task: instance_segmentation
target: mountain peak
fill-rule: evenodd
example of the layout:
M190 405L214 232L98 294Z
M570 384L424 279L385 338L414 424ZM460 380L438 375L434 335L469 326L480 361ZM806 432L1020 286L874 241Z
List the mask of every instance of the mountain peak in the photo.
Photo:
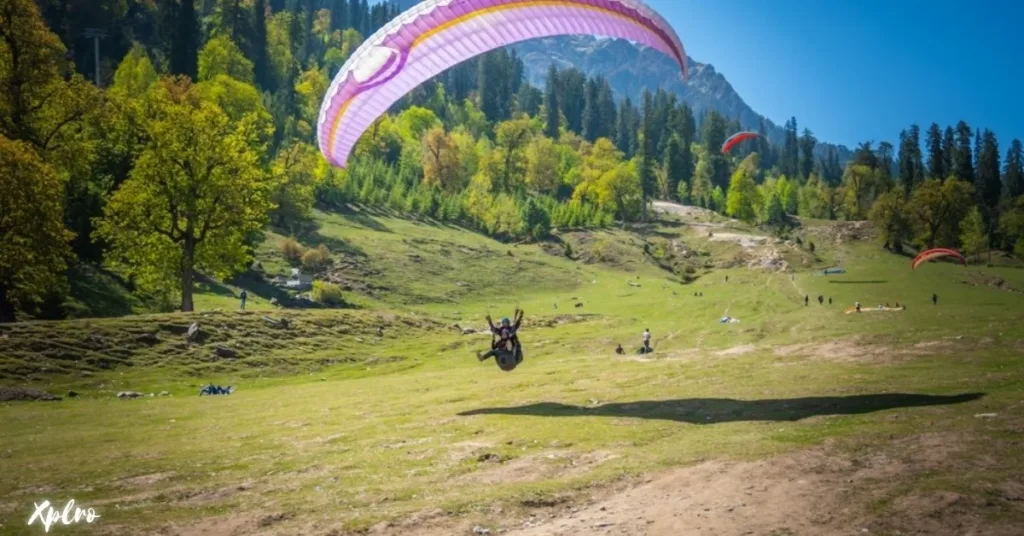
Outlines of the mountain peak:
M690 106L698 118L713 108L731 120L736 118L743 129L758 130L763 120L769 140L780 145L786 136L784 130L752 109L733 88L724 75L718 72L712 64L699 62L688 56L689 80L684 81L677 64L659 51L624 40L580 35L543 38L524 42L511 46L524 61L527 81L535 86L543 87L549 67L553 63L559 70L574 67L589 76L601 75L606 78L618 97L629 97L636 102L644 90L656 91L659 87L675 95ZM820 142L815 151L820 158L826 155L829 149L836 149L842 162L852 155L848 148Z

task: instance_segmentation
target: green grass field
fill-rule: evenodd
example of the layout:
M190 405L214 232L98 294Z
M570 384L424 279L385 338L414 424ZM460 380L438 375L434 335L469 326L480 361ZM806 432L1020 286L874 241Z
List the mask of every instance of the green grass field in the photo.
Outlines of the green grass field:
M505 245L459 228L363 212L317 215L319 230L301 241L326 244L354 287L345 310L277 310L261 288L250 291L249 312L239 313L231 285L204 285L194 313L0 325L0 385L33 387L62 395L71 388L82 396L57 402L5 402L0 407L0 534L39 534L42 528L25 526L34 502L73 500L103 516L94 523L53 529L67 534L473 534L473 527L516 534L862 534L1015 534L1024 524L1024 324L1024 269L932 263L912 273L909 261L865 240L840 243L815 237L816 253L770 239L755 249L707 233L765 234L727 221L711 228L672 218L644 228L560 235L575 253L566 259L563 245ZM483 315L510 316L515 306L526 309L525 362L510 374L473 357L490 339L453 328L484 328ZM643 512L644 524L623 513L598 530L600 516L620 510L630 488L689 480L699 481L644 500L644 509L673 495L704 503ZM270 275L287 269L276 247L282 236L271 234L257 257ZM748 269L745 263L773 248L791 269L779 272ZM198 386L211 382L239 388L231 397L197 397ZM655 354L635 355L644 328L652 330ZM182 333L193 320L201 325L202 342L189 344ZM170 396L116 399L126 389ZM576 515L586 519L587 530L562 530ZM733 493L744 496L743 507L717 504ZM781 499L757 499L761 487L780 490ZM907 307L900 312L868 310L895 301ZM261 316L289 319L288 328L272 327ZM838 263L847 273L823 276L821 269ZM235 360L216 357L217 346L235 350ZM807 479L807 489L776 488ZM857 300L865 312L844 313ZM724 314L740 322L721 324Z

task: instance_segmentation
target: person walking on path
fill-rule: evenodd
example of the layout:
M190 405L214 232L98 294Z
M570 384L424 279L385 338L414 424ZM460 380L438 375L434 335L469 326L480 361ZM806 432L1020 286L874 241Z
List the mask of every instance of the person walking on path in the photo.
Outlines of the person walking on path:
M650 352L651 348L650 344L651 334L649 330L645 328L643 335L643 343L645 351Z
M933 305L937 305L938 299L938 298L937 294L933 293L932 298Z
M244 311L245 309L246 302L247 298L247 291L243 288L239 296L240 300L240 310Z

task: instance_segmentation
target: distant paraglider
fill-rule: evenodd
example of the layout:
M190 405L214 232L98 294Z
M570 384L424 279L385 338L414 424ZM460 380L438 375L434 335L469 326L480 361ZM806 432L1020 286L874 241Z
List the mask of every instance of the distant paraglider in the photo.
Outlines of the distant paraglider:
M734 134L723 143L721 149L722 154L726 154L736 145L743 141L755 138L760 136L759 132L749 131L745 131Z
M956 250L944 248L933 248L922 252L915 257L912 262L912 269L916 270L919 265L939 257L950 256L954 257L962 264L966 265L967 263L965 258Z
M365 130L403 96L428 79L457 64L491 50L524 40L557 35L593 34L626 39L649 46L666 54L677 62L685 79L687 72L687 57L680 39L664 18L639 0L425 0L395 18L367 39L344 64L327 91L320 111L317 129L320 150L331 164L344 168L355 144Z

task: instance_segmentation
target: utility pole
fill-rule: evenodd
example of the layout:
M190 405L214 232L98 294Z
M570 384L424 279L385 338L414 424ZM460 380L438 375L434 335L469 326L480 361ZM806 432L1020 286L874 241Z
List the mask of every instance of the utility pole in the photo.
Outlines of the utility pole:
M90 38L94 40L95 81L96 87L101 87L100 74L100 63L99 40L106 37L106 34L104 30L95 28L87 28L84 33L85 37Z

